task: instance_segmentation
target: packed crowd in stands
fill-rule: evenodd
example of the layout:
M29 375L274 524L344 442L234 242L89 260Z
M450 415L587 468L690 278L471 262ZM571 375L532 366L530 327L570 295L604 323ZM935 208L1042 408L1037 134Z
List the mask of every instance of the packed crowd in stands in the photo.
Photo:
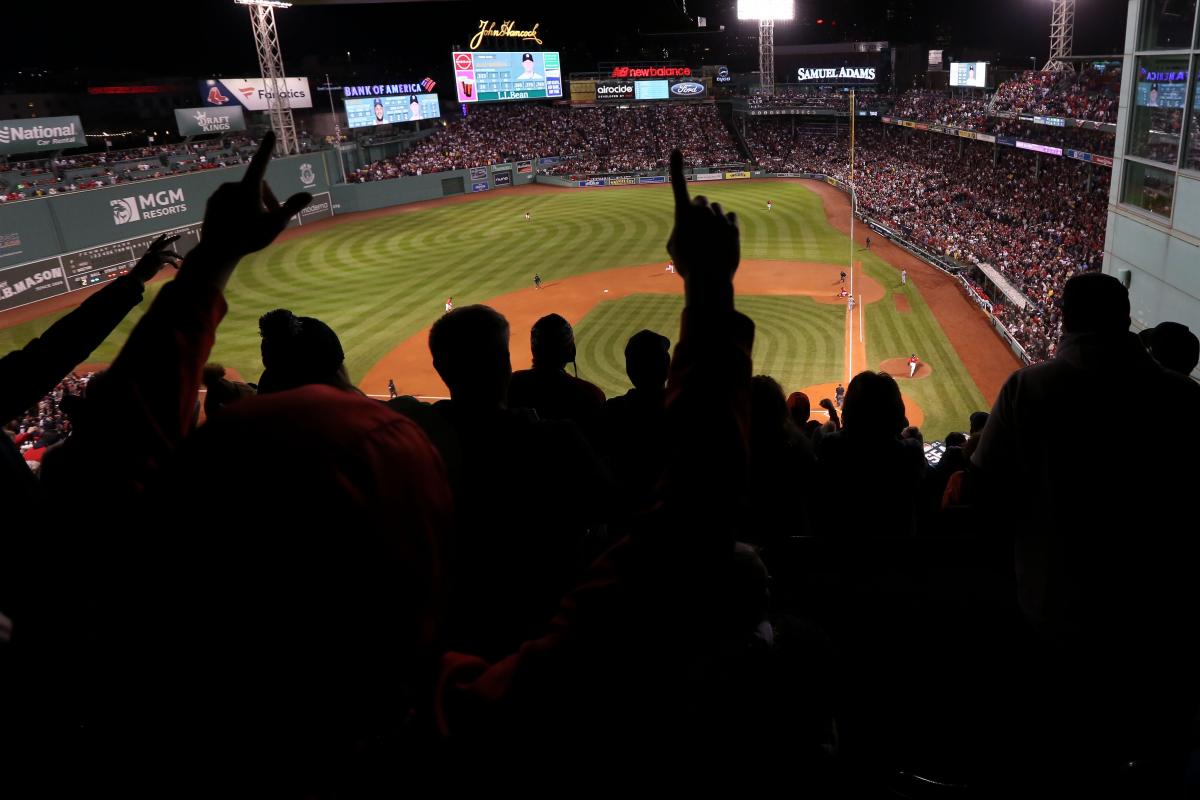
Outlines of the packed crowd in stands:
M1022 113L1073 118L1108 123L1116 123L1122 69L1116 64L1108 64L1103 70L1089 65L1079 72L1058 72L1026 71L998 87L991 108L994 112Z
M998 136L1008 136L1024 141L1061 147L1111 157L1115 149L1115 132L1071 127L1060 128L1016 120L990 118L986 127L987 131Z
M1041 158L1038 174L1036 155L1012 148L999 149L1000 160L993 164L993 146L967 141L960 157L958 140L935 134L924 134L884 125L860 126L856 152L856 182L860 210L930 251L965 265L986 264L998 269L1030 302L1029 308L1014 320L1015 310L1003 321L1034 361L1051 357L1059 337L1061 320L1053 310L1067 280L1075 274L1097 269L1101 266L1110 172L1069 158ZM847 136L793 136L788 121L763 119L748 126L747 141L761 166L771 171L820 173L846 180L849 172Z
M552 313L517 331L492 307L461 306L430 328L429 357L451 396L431 405L408 396L374 401L348 381L343 340L323 321L261 306L262 375L252 386L204 369L226 309L222 291L244 256L268 246L310 197L277 200L262 188L271 136L243 180L222 187L207 204L203 238L153 300L109 368L93 377L70 410L71 436L47 449L35 476L9 437L0 437L6 527L0 585L0 678L8 689L0 733L13 786L30 769L43 791L112 783L137 794L184 774L189 789L255 785L297 797L357 797L479 780L577 780L582 768L614 781L745 779L748 763L783 765L790 786L820 797L974 797L1045 794L1141 798L1180 794L1198 702L1195 636L1197 539L1182 532L1199 444L1200 388L1177 372L1186 331L1143 342L1129 332L1129 295L1111 275L1077 275L1062 292L1063 347L1051 362L1012 374L991 411L965 418L936 467L928 466L895 378L863 371L830 401L752 374L755 322L734 309L740 250L737 223L699 198L689 198L680 157L671 164L676 209L669 249L685 291L679 328L632 335L624 352L632 390L613 398L566 370L577 349L570 322ZM132 269L0 362L0 418L15 418L62 382L138 303L166 253L158 241ZM1148 397L1171 436L1111 437L1114 402ZM509 338L530 336L533 368L512 373ZM206 422L195 425L202 373Z
M844 111L849 111L849 92L809 88L792 85L782 85L777 87L773 94L753 93L746 97L746 103L751 108L795 107L806 108L823 108ZM855 92L856 107L860 110L876 110L890 107L892 99L889 94L872 89L860 89Z
M565 156L569 162L554 169L559 172L608 172L664 169L669 148L680 146L689 165L707 165L738 162L737 144L711 104L661 104L624 108L574 108L531 104L478 106L466 118L455 121L396 156L361 167L350 176L350 182L363 182L553 156Z
M72 428L70 413L73 402L77 404L94 372L79 374L71 372L33 406L18 417L4 422L4 435L8 436L19 449L22 457L35 474L40 468L42 459L48 448L65 439L70 435Z
M934 122L946 125L982 130L987 120L988 98L959 92L953 93L942 90L913 89L904 93L897 101L892 110L895 116L905 119Z
M0 202L9 202L171 176L244 164L257 148L258 140L248 135L185 143L169 144L72 155L0 165ZM312 149L306 134L300 145L304 153Z

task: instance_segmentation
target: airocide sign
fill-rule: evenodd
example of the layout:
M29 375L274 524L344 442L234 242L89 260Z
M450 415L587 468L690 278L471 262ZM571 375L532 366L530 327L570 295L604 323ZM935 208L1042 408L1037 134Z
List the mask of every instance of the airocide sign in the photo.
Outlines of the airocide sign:
M595 95L597 100L617 101L622 100L632 100L635 96L635 85L633 81L627 80L604 80L595 82Z

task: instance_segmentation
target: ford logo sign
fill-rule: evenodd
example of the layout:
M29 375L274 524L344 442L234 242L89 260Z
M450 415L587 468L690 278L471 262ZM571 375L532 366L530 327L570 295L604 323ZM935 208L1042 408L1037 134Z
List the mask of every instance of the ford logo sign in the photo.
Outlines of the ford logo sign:
M684 82L672 85L670 88L672 94L683 96L699 95L705 93L705 88L703 84L692 82Z

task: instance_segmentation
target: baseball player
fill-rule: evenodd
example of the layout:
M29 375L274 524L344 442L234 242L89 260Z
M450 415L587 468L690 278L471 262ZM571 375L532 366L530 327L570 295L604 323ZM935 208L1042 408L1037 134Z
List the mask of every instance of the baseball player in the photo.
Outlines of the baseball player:
M835 403L838 408L842 407L845 394L845 388L839 383L835 389Z
M914 352L908 361L909 371L909 377L913 378L918 367L919 361Z
M769 198L766 203L767 209L769 213L772 209L773 207L773 203Z
M848 311L852 312L854 308L854 297L849 295L847 305Z
M448 313L453 310L453 300L452 296L447 299L445 303L444 308L445 313Z
M398 394L397 388L395 384L394 379L389 379L387 387L390 398L396 398Z
M847 298L849 295L847 289L843 286L838 293L837 297L841 299Z
M542 286L542 279L540 278L540 274L535 273L533 280L534 282L535 288L540 290Z
M840 282L845 285L847 274L845 271L841 271L840 274Z
M666 267L666 271L670 273L674 273L675 269L673 263L673 261L669 261Z
M865 240L866 250L870 251L871 247L871 240L870 236L866 236Z
M904 269L902 269L901 274L901 282L902 286L906 286L907 280L907 271Z
M527 221L531 221L531 216L530 212L526 211L524 214L524 219Z

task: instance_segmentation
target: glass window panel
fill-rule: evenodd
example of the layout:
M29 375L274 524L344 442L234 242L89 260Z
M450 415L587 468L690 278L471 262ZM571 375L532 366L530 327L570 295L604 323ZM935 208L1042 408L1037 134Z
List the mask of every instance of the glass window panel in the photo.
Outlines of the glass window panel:
M1172 165L1176 164L1179 151L1183 113L1186 105L1188 81L1188 59L1184 56L1146 56L1138 58L1132 102L1132 116L1128 153Z
M1141 30L1141 36L1138 49L1146 50L1155 49L1190 49L1192 39L1197 0L1145 0Z
M1122 197L1123 202L1140 207L1148 211L1169 218L1171 213L1175 178L1174 172L1131 161L1125 161L1125 178Z

